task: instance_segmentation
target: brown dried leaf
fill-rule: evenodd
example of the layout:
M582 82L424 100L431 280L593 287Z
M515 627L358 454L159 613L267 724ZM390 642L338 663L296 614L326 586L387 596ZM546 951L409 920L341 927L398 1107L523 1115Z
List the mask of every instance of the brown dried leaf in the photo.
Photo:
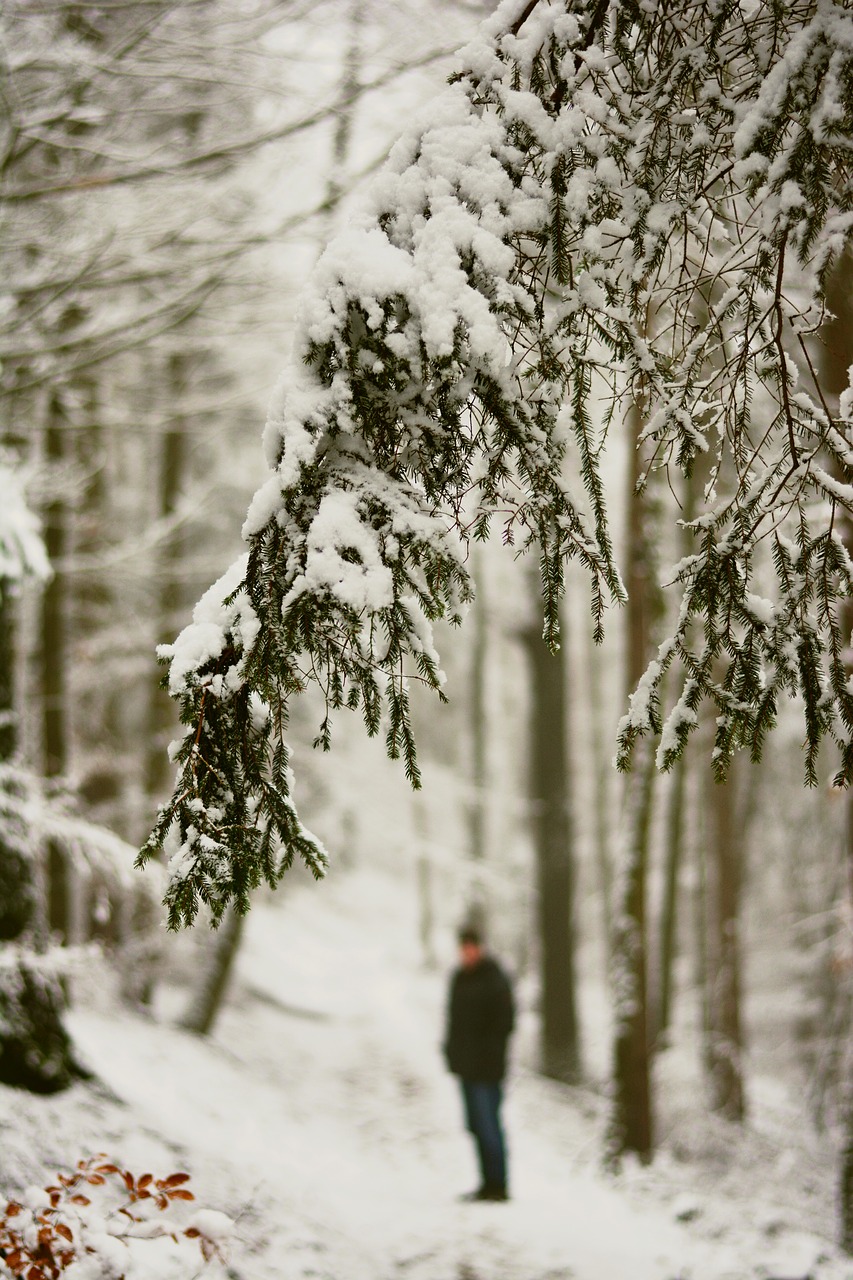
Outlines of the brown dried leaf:
M195 1197L193 1193L187 1190L178 1188L180 1189L172 1189L167 1191L166 1194L171 1200L184 1200L191 1201L195 1199Z
M71 1197L70 1198L70 1203L81 1205L91 1205L91 1200L87 1197L78 1193Z
M58 1223L56 1226L56 1233L69 1242L73 1242L73 1234L70 1228L64 1223Z
M157 1181L157 1186L162 1189L177 1187L190 1180L190 1174L179 1172Z

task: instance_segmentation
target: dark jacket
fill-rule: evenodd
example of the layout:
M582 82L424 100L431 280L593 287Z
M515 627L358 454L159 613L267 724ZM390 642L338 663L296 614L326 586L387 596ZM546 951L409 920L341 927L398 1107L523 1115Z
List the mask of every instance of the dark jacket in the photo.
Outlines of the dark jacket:
M457 968L451 980L448 1004L447 1027L444 1051L449 1071L465 1079L478 1082L496 1082L502 1080L506 1069L506 1048L514 1023L514 1006L512 992L508 978L497 962L489 957L483 957L474 968Z

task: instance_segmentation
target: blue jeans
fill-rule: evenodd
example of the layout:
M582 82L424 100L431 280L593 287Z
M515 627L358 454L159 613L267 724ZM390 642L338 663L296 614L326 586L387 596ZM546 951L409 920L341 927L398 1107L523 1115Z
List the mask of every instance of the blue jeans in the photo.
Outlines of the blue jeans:
M505 1141L500 1116L500 1109L502 1101L502 1085L497 1082L483 1082L460 1079L467 1127L475 1139L482 1178L482 1185L494 1189L505 1189L507 1184L506 1154Z

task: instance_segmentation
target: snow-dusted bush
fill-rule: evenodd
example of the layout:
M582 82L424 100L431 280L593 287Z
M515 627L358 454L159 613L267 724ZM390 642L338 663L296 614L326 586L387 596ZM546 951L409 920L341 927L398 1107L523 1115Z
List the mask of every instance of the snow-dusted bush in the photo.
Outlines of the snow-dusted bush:
M24 947L8 944L0 947L0 1082L36 1093L53 1093L68 1087L81 1072L75 1061L71 1040L62 1021L67 1002L62 984L63 958L55 948L43 955Z
M134 1276L155 1274L144 1269L145 1246L156 1239L197 1242L205 1261L223 1257L232 1224L229 1218L216 1210L198 1210L183 1222L174 1213L176 1203L195 1200L187 1186L189 1175L179 1172L157 1179L151 1174L133 1175L101 1154L79 1161L70 1174L58 1174L55 1183L44 1188L32 1187L8 1202L0 1219L0 1276L39 1280L128 1280ZM197 1275L197 1270L187 1261L185 1275Z
M38 897L45 878L43 862L49 847L64 859L71 879L85 886L95 881L108 888L112 902L125 895L157 892L153 886L140 886L132 868L133 850L112 833L70 813L59 797L47 797L42 780L17 766L0 764L0 1082L39 1092L53 1092L68 1086L79 1073L63 1020L66 998L61 979L69 957L63 949L45 946L44 906ZM139 960L134 966L138 974L152 966Z

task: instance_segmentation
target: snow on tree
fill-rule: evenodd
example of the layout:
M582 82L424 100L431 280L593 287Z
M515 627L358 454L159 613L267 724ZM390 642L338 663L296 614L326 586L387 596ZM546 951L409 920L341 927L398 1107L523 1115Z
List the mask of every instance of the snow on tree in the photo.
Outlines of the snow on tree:
M0 761L9 758L14 750L15 730L12 683L13 651L12 599L25 579L48 580L51 572L38 520L27 505L24 490L24 479L12 456L0 449Z
M63 980L69 968L69 954L46 944L44 852L51 844L87 883L97 882L132 893L131 848L116 836L68 812L59 797L46 797L42 781L13 762L17 753L16 724L11 685L12 670L9 609L15 592L27 578L44 582L51 574L38 520L26 503L22 472L0 454L0 1081L36 1092L54 1092L68 1086L81 1074L63 1018L67 1001Z
M178 641L162 650L187 732L174 749L179 782L141 856L144 861L178 829L167 898L172 925L191 922L202 899L217 920L232 897L241 909L262 877L273 884L298 854L320 875L326 856L295 813L285 737L289 700L316 681L327 703L317 742L328 747L332 712L360 708L369 734L385 726L387 748L419 783L406 684L413 677L444 696L430 625L441 616L457 620L473 589L466 567L467 544L499 521L505 543L540 557L546 642L556 648L564 564L574 557L589 571L596 635L607 603L625 597L610 541L600 461L606 434L639 409L655 467L689 473L698 454L711 454L712 478L691 528L696 549L671 570L669 591L680 593L673 629L633 695L620 731L618 762L625 769L640 734L659 733L658 764L669 768L684 748L705 698L718 709L714 764L721 777L736 749L758 757L783 695L803 698L808 781L823 737L838 744L840 783L853 777L853 704L838 605L853 589L853 568L838 526L853 506L850 399L833 415L809 350L825 318L826 277L852 237L853 15L844 3L737 3L715 0L674 7L595 0L505 0L462 55L451 86L393 151L362 215L324 253L303 304L299 334L264 435L271 476L254 498L243 530L249 552L209 591ZM680 692L664 715L660 682L672 666L681 669ZM759 591L756 575L766 559L774 584Z
M38 518L31 512L25 500L21 478L16 469L0 453L0 600L5 585L18 582L28 577L44 580L50 576L50 568L40 534Z
M51 944L47 935L46 866L49 850L53 848L73 874L78 887L74 942L88 940L88 913L113 906L121 899L129 901L138 889L132 869L133 849L113 833L74 814L61 796L47 794L43 781L16 764L0 762L0 1082L36 1092L50 1093L67 1087L82 1073L63 1019L67 1005L66 977L86 957L82 951ZM153 898L158 891L153 885L149 891Z

